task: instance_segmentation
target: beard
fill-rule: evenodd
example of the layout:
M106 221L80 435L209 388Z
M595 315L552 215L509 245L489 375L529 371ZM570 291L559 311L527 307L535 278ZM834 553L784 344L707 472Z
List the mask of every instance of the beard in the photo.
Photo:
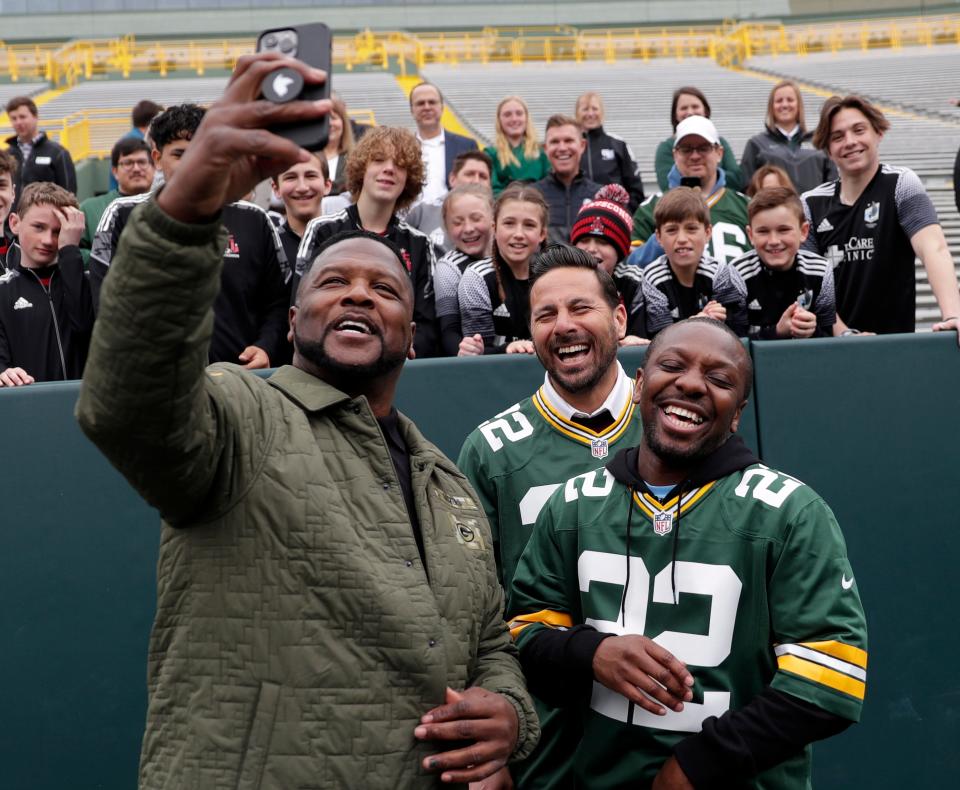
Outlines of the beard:
M373 361L365 363L353 363L330 356L325 349L325 342L329 333L335 330L329 326L318 340L309 340L302 337L296 329L294 333L294 348L298 354L321 371L327 372L340 381L353 381L362 382L381 377L394 371L401 367L407 358L406 350L388 350L384 344L382 335L378 338L380 342L380 354Z
M612 332L608 338L598 338L594 344L596 351L596 365L573 374L560 373L550 365L550 358L535 348L538 359L546 370L555 386L571 394L577 394L592 389L603 377L616 359L618 346L616 334ZM560 345L570 345L581 341L575 339L565 341Z
M643 432L644 442L651 451L667 465L675 468L689 467L709 456L729 439L730 433L715 435L708 434L695 443L678 448L660 440L654 421L643 421Z

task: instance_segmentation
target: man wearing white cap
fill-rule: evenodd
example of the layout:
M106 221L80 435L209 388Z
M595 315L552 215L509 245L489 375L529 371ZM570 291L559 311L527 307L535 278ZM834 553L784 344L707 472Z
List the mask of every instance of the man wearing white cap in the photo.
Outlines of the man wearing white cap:
M712 121L702 116L689 116L678 124L673 151L675 165L667 176L670 189L681 185L699 187L710 210L713 232L705 253L721 262L729 262L751 248L745 229L748 223L747 208L749 200L745 195L726 187L725 172L719 167L723 154L719 135ZM628 262L643 266L664 253L654 235L654 210L661 195L656 193L639 206L634 216L633 240L644 244L631 255Z

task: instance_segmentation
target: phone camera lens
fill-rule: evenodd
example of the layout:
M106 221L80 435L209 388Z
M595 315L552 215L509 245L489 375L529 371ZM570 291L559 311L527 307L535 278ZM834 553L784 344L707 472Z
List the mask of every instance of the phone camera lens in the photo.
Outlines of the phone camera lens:
M281 41L279 49L285 54L288 54L292 52L295 46L295 42L292 36L287 36Z
M270 34L265 36L263 40L263 44L264 48L273 49L277 44L277 38L274 34Z

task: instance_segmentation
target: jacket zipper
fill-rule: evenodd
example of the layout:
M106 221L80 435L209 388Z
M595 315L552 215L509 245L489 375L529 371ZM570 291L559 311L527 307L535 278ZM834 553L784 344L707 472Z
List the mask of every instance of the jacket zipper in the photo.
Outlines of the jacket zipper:
M36 273L30 270L33 275L41 286L47 296L49 308L53 319L59 354L62 370L62 377L64 381L68 380L66 368L65 357L60 332L59 324L52 300L52 289L44 285ZM51 274L50 285L58 272L56 270Z

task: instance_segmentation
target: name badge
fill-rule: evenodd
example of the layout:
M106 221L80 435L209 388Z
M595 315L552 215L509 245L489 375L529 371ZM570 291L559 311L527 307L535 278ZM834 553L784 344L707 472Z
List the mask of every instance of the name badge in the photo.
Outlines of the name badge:
M44 156L42 157L36 157L35 164L40 165L50 165L53 159L49 156Z
M607 148L601 148L601 158L606 161L610 161L615 159L615 150Z

